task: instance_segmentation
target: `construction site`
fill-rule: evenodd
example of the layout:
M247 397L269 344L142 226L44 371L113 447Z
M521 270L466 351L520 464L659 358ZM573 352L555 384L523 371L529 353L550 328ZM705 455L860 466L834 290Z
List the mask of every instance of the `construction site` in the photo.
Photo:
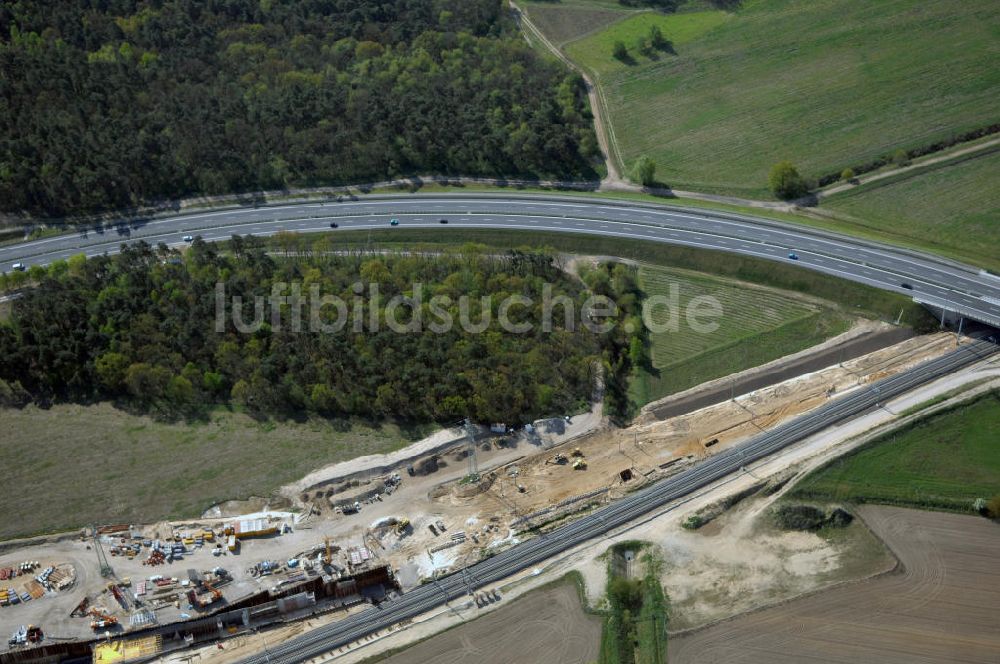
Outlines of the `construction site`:
M683 469L762 430L820 406L828 400L954 349L955 337L944 333L909 339L870 354L665 419L655 417L660 403L650 404L629 428L615 430L601 420L599 407L589 414L538 421L512 432L505 425L461 428L428 444L388 456L326 468L283 490L282 502L292 509L226 516L209 509L213 517L174 523L97 525L73 534L12 548L0 554L0 629L11 635L2 662L33 661L43 656L91 658L93 662L129 661L227 639L276 624L315 615L339 616L392 598ZM496 589L483 589L474 599L483 607L503 601Z

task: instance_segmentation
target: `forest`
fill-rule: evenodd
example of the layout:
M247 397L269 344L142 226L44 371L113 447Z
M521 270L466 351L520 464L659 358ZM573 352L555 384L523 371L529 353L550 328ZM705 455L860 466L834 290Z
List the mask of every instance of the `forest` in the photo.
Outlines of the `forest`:
M375 181L392 177L427 173L539 178L597 178L592 166L599 153L582 80L528 47L500 0L21 0L0 4L0 211L17 215L68 217L188 196Z
M124 408L164 419L199 418L216 406L239 408L264 418L298 417L309 412L323 417L452 423L468 416L478 422L520 423L586 408L599 375L606 375L612 414L626 411L621 389L637 352L623 322L637 323L638 302L634 273L623 266L597 266L578 279L567 274L552 255L540 250L513 250L499 255L472 244L440 255L374 250L330 251L329 238L289 245L289 236L270 239L234 236L226 249L197 239L186 252L142 243L122 246L121 254L58 261L32 273L32 282L12 304L9 320L0 324L0 404L112 401ZM379 329L348 324L336 330L292 326L289 303L279 306L280 318L269 312L253 330L239 329L229 311L219 316L217 290L251 303L287 283L339 297L353 307L360 283L379 286L379 294L369 301L361 320L369 321L372 309L378 313ZM479 322L487 312L489 325L480 332L457 324L442 332L429 327L402 333L387 326L387 303L396 296L415 296L415 283L423 289L421 312L432 321L431 296L449 296L440 307L459 321L458 303L464 294L470 301L469 321ZM621 310L608 317L614 328L597 332L581 324L585 301L597 293L621 300ZM531 324L530 332L504 330L498 323L499 306L512 294L532 300L509 310L513 322ZM574 325L567 326L562 305L553 306L551 332L543 328L546 287L552 299L567 298L577 312ZM323 323L336 319L336 308L323 308L319 314ZM405 323L415 320L416 308L395 317ZM254 316L242 311L238 320L250 321Z

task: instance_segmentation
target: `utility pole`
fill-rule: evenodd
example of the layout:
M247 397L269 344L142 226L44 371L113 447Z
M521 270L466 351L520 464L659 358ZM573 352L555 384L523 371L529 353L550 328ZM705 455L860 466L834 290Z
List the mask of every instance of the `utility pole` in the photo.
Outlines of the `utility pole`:
M92 529L94 548L97 555L100 573L102 577L107 578L114 575L113 570L109 563L102 545L97 525L93 524Z
M960 343L964 322L964 316L960 317L960 322L957 333L956 338L956 346L960 345Z
M472 481L479 481L477 454L476 446L474 434L470 420L466 418L463 426L469 441L469 476Z

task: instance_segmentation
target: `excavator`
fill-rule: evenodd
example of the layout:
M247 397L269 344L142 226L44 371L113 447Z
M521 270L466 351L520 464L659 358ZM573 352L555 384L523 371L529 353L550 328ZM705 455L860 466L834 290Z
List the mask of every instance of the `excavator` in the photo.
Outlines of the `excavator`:
M222 592L213 586L210 582L206 580L203 583L204 588L211 593L211 598L206 598L204 595L199 598L199 606L204 607L221 600L223 596Z

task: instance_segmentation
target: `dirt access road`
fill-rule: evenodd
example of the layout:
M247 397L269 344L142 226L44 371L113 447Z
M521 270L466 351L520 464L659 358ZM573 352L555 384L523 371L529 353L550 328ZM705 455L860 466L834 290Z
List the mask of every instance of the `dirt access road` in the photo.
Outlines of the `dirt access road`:
M952 662L996 664L1000 650L1000 633L995 620L1000 611L1000 571L996 564L996 554L1000 549L1000 526L979 517L920 511L893 507L865 506L857 511L900 560L898 571L863 583L846 585L728 621L669 641L670 664L750 663L815 662L845 663L912 664Z
M426 640L384 660L384 664L508 664L512 662L544 662L548 664L575 664L596 661L598 655L602 620L598 617L584 612L576 588L569 582L530 593L503 608Z

